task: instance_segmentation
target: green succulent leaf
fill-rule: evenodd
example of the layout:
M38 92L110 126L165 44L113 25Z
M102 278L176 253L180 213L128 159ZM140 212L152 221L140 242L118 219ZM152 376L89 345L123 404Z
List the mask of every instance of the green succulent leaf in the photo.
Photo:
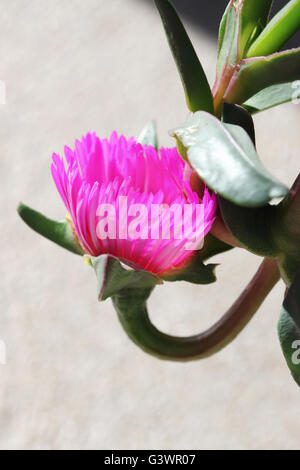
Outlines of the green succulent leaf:
M221 20L219 28L218 45L218 54L219 54L222 47L224 36L225 34L227 21L228 17L228 13L231 6L232 0L230 0L225 10Z
M189 282L195 284L210 284L216 281L215 269L217 266L217 264L210 264L206 265L202 262L201 255L201 250L194 255L192 259L187 265L180 269L175 269L162 276L162 280L163 279L170 282L179 281L184 281Z
M230 4L227 7L225 15L221 24L221 32L220 30L221 37L219 43L219 51L217 65L217 84L220 82L227 82L227 76L231 76L232 73L237 62L241 59L239 47L240 29L240 14L237 13L241 10L236 10L235 5L235 0L231 0ZM217 88L221 88L219 84Z
M274 53L280 50L285 43L294 35L300 27L300 0L292 0L280 11L274 17L252 45L247 53L247 57L251 57L266 56ZM261 0L252 3L259 4Z
M99 255L101 256L89 258L96 274L98 286L98 296L99 300L104 300L117 294L124 289L130 289L132 288L137 289L141 288L142 289L153 288L155 285L163 283L159 278L148 272L141 270L136 270L111 255Z
M21 203L20 203L17 210L23 221L32 229L41 235L55 243L71 252L82 256L84 252L80 246L75 240L73 234L70 224L67 220L63 221L57 221L50 219L39 212Z
M267 24L273 0L261 0L257 1L249 0L231 0L227 6L220 25L219 36L219 43L218 50L219 54L218 69L219 76L221 71L228 67L233 66L243 58L251 45L259 35Z
M278 53L265 57L260 57L252 59L246 59L241 62L233 75L224 97L224 101L235 103L243 103L264 89L277 84L284 84L288 82L292 82L300 79L300 48L290 50Z
M246 52L260 34L267 24L269 19L271 9L273 4L273 0L261 0L257 1L249 0L244 0L242 9L241 14L241 26L240 43L240 47L242 51L242 56L245 57Z
M158 141L156 124L153 120L145 126L140 135L138 139L139 142L143 145L148 145L154 147L157 151L158 149Z
M262 207L250 208L241 207L223 198L219 198L219 204L223 218L227 227L235 238L249 251L261 256L268 257L275 257L280 252L274 240L272 230L276 216L276 211L275 207L268 204ZM237 105L224 103L223 114L222 118L224 122L232 124L239 123L247 133L254 144L255 142L254 123L251 115L241 107Z
M279 338L285 359L293 377L298 385L300 386L300 269L295 276L291 286L290 287L285 298L281 312L278 327L278 332Z
M177 14L172 4L169 0L154 0L161 17L170 47L179 71L185 92L188 107L193 112L200 110L204 110L210 113L214 113L213 99L210 87L204 71L191 42L182 23Z
M248 110L241 106L230 103L224 103L223 107L222 120L224 123L236 125L242 127L247 133L254 145L256 144L255 129L253 120L251 115Z
M299 101L300 97L300 81L296 81L272 86L265 89L253 96L242 105L247 109L253 114L266 110L281 104L289 102L295 100Z
M216 118L207 113L199 111L189 118L183 127L174 130L173 135L180 140L186 149L189 162L201 178L206 182L209 187L221 196L239 205L249 207L255 207L264 205L275 197L286 196L288 189L270 175L261 163L251 140L244 129L238 126L222 123Z

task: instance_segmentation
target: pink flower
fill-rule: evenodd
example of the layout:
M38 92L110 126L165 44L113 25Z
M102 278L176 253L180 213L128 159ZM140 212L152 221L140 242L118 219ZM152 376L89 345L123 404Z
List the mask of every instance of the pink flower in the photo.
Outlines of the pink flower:
M216 197L205 188L201 201L198 194L191 189L190 178L194 170L182 160L175 148L169 149L160 148L159 154L152 146L143 146L133 138L127 140L113 132L109 140L105 139L101 140L93 133L89 133L80 141L76 141L74 151L65 146L66 167L63 159L58 154L53 154L52 173L55 183L72 220L79 241L86 252L94 257L103 254L110 254L126 262L130 265L157 274L184 265L195 251L195 247L191 241L205 236L211 228L214 219L216 207Z

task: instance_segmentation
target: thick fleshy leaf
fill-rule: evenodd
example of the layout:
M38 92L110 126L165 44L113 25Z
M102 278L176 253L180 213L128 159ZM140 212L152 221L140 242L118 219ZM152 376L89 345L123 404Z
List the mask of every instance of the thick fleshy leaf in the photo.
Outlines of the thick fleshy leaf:
M222 198L219 198L219 204L222 215L226 225L232 234L247 250L264 257L272 257L278 254L279 250L274 241L272 230L276 216L276 210L274 206L268 205L262 207L252 208L246 208L235 204ZM231 124L239 123L247 133L254 144L255 142L254 125L251 115L241 107L237 105L224 103L223 114L222 118L224 122Z
M226 90L234 72L236 65L241 60L239 47L240 29L240 25L241 21L240 16L240 8L236 9L234 5L236 0L232 0L227 8L227 12L224 21L226 21L226 26L222 25L221 27L224 32L219 49L216 74L216 78L212 92L213 91L215 115L219 117L222 113L223 99Z
M151 288L158 284L163 283L159 278L148 272L141 270L135 270L126 264L121 262L117 259L109 255L101 255L98 257L91 257L91 263L96 273L98 285L98 296L99 300L104 300L117 294L124 289L139 288Z
M233 75L224 97L224 101L234 103L243 103L262 90L273 85L295 81L300 79L300 48L274 54L266 57L262 57L251 59L246 59L240 62L239 66Z
M145 126L140 135L138 139L139 142L143 145L148 145L153 146L157 151L158 149L158 143L157 130L156 125L154 121L151 121Z
M268 173L261 163L251 140L244 129L238 126L221 123L218 119L205 112L199 112L188 118L184 126L173 131L173 135L181 141L186 150L189 161L194 169L210 188L223 197L239 205L250 207L262 206L275 197L285 196L289 190Z
M75 241L74 235L70 224L67 220L63 221L56 221L48 218L39 212L21 203L20 203L17 210L23 221L32 229L41 235L73 253L80 255L84 255L84 252L80 246L80 244Z
M286 83L272 86L265 89L253 96L242 105L252 113L252 114L269 109L278 105L289 102L295 100L299 101L300 97L300 81L295 81L297 82Z
M224 31L219 50L217 66L217 82L227 82L226 78L231 75L237 62L241 59L239 48L240 26L240 18L239 11L234 6L235 0L231 0L231 1L227 8L227 12L224 21L226 21L226 25L222 24L222 30Z
M198 251L193 257L190 263L189 263L181 269L171 271L166 274L162 276L162 279L172 282L177 281L184 281L189 282L195 284L210 284L216 281L215 269L217 266L217 264L210 264L206 265L202 262L201 257L201 251Z
M218 54L219 54L222 47L224 36L225 34L227 21L228 15L229 10L231 6L232 0L230 0L225 10L221 20L219 28L218 45Z
M295 277L291 286L289 289L285 299L283 305L278 326L278 332L281 345L287 364L297 384L300 386L300 269Z
M251 45L260 34L266 25L267 25L272 5L274 0L261 0L257 1L249 0L245 0L242 2L241 19L240 44L239 46L241 51L242 58L243 56L244 58L247 51ZM237 0L237 4L239 0Z
M273 2L273 0L261 0L257 1L249 0L231 0L226 9L220 25L219 36L219 46L218 75L220 75L221 71L234 65L244 58L247 51L251 45L259 35L267 23Z
M300 0L291 0L270 22L249 49L247 57L251 57L266 56L271 54L280 50L285 43L294 35L300 27ZM260 3L261 0L252 3Z
M222 116L222 120L226 125L226 123L230 124L237 125L243 128L247 133L254 145L256 144L255 129L253 120L251 114L244 108L242 106L229 103L224 103Z
M219 39L219 49L217 65L217 75L213 90L215 113L219 118L222 112L222 106L228 86L240 62L244 57L249 47L262 30L267 23L273 0L262 0L258 1L248 0L232 0L226 10L220 26Z
M185 92L188 107L193 112L200 110L204 110L210 113L214 113L213 99L210 87L204 71L186 31L173 6L169 0L154 0L160 14L165 30L170 47L179 71Z

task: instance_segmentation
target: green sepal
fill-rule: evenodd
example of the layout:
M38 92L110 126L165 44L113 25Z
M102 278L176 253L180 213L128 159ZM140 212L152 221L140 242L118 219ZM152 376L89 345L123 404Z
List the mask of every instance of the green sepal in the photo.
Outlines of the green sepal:
M215 237L210 233L208 233L205 238L203 247L199 253L201 261L205 261L211 258L212 257L222 253L224 253L233 249L233 246L229 245Z
M184 281L195 284L210 284L215 282L216 280L215 270L218 265L216 264L211 264L205 265L202 261L201 254L201 250L195 253L187 264L181 268L168 271L166 274L161 276L163 280L171 282L180 281Z
M300 385L300 269L295 276L285 298L281 312L278 327L278 333L280 342L285 359L293 377L299 387Z
M297 31L300 27L300 0L291 0L286 6L275 15L250 48L247 53L247 57L251 57L266 56L274 53L280 50L284 45ZM254 3L260 3L261 0L253 2Z
M187 120L183 126L172 131L172 135L179 139L186 149L189 162L200 177L211 189L223 197L241 206L252 207L262 206L274 198L285 196L289 190L272 176L268 172L263 166L259 159L252 141L244 129L235 125L221 123L218 119L205 112L197 112Z
M23 221L32 229L41 235L69 251L78 255L83 255L84 252L79 243L75 241L72 229L69 222L67 220L63 221L56 221L49 218L37 211L21 203L20 203L17 209L18 212Z
M179 270L175 270L162 277L163 280L172 282L177 281L184 281L196 284L209 284L216 281L215 269L220 264L209 264L205 265L204 262L210 258L233 249L233 247L216 238L210 233L205 236L203 247L193 255L191 261L186 266Z
M158 144L157 129L155 121L150 121L143 129L141 133L138 138L138 142L139 142L143 145L148 145L154 147L157 151L159 146Z
M177 14L172 4L169 0L154 0L161 17L168 41L179 72L185 92L188 108L193 112L200 110L204 110L210 113L214 113L213 97L211 91L206 75L183 25Z
M243 105L251 114L254 114L291 101L296 100L299 102L300 96L300 81L285 83L269 87L259 92L246 101Z
M97 257L90 257L91 263L95 271L97 279L98 300L104 300L117 294L124 289L145 289L152 288L156 285L163 282L156 276L146 271L134 269L125 263L110 255L105 254Z

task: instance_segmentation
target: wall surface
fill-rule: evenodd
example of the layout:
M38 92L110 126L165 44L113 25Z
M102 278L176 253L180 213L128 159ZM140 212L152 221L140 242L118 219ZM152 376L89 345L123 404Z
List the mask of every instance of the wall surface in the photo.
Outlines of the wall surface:
M0 368L0 449L119 449L219 449L298 449L300 444L299 391L290 377L279 347L276 328L284 286L277 286L244 332L222 352L204 361L180 364L159 361L144 354L129 341L121 329L110 301L99 304L96 297L96 282L93 272L81 260L38 236L27 228L17 216L15 208L20 199L55 218L62 218L65 212L50 175L50 159L53 151L60 152L90 129L105 137L114 129L128 136L137 134L148 120L156 117L162 145L174 145L167 131L182 122L187 115L182 88L156 12L151 3L134 0L27 0L1 0L0 32L0 79L6 83L6 105L0 105L1 253L0 339L6 342L8 363ZM226 310L257 269L260 259L240 250L215 258L221 265L218 269L218 283L207 288L174 283L157 288L150 302L153 321L163 330L176 334L194 334L207 327ZM299 169L299 136L300 106L285 105L255 118L258 131L258 148L265 165L286 184L291 184ZM215 42L207 32L187 25L209 77L213 80L215 65Z

